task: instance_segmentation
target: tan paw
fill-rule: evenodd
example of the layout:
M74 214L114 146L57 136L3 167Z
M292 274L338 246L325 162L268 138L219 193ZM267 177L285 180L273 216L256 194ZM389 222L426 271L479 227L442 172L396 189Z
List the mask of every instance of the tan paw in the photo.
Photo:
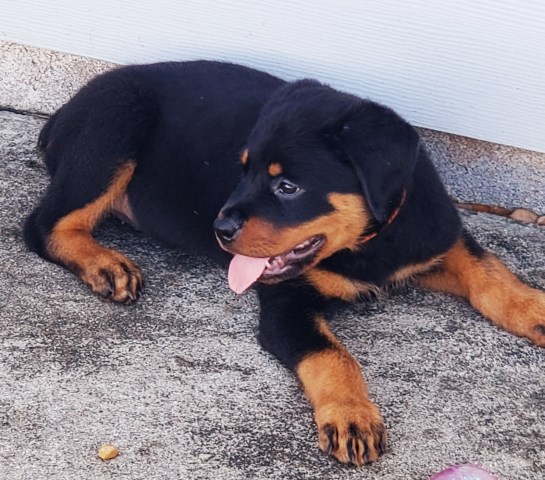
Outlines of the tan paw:
M143 279L141 271L135 264L120 253L106 248L102 248L92 257L86 258L82 265L78 266L77 272L82 280L96 293L102 297L113 301L128 304L134 302L140 297L143 286Z
M325 405L316 410L315 414L318 431L319 446L323 452L334 457L342 463L349 463L359 466L376 461L385 451L387 436L381 415L376 405L369 401L356 401L343 403L333 403Z
M492 306L488 308L488 316L495 323L516 335L527 338L538 346L545 347L545 293L539 290L531 288L524 284L517 283L501 296L497 295L494 302L489 302Z
M532 294L517 299L518 308L514 305L513 312L513 323L517 334L526 337L538 346L545 347L545 293L538 290L533 289Z

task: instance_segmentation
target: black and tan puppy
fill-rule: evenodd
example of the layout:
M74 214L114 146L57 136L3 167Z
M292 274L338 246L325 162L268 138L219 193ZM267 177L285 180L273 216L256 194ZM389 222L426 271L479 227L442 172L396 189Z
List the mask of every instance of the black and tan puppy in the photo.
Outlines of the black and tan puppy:
M189 62L124 67L96 78L50 118L38 140L51 176L50 187L25 224L25 238L30 249L74 272L98 294L113 301L130 303L139 297L143 281L139 268L122 254L97 244L91 232L105 214L117 214L151 236L178 247L203 252L227 266L233 254L229 275L234 290L242 291L255 283L261 304L260 342L297 375L314 409L320 448L343 462L360 465L376 460L385 450L386 435L379 409L370 400L358 363L329 330L323 311L328 301L337 298L351 302L408 279L424 286L462 296L494 324L545 347L545 294L523 284L498 260L478 246L463 227L414 128L389 109L309 80L289 83L246 67L214 62Z

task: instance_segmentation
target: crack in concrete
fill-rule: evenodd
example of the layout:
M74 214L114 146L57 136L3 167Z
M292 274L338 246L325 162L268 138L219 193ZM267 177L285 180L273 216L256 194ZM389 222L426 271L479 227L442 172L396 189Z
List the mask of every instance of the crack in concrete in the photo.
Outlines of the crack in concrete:
M51 115L47 113L38 111L33 111L17 109L11 107L5 106L1 106L0 104L0 112L7 112L19 115L34 117L35 118L46 119L50 118Z

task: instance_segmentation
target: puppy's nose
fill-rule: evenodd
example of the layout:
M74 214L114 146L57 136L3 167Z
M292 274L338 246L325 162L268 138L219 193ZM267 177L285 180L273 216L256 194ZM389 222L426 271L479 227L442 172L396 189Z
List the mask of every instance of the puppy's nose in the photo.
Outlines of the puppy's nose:
M220 239L226 243L233 241L240 232L244 224L244 219L237 215L235 216L225 216L221 218L219 216L214 222L214 228L217 235Z

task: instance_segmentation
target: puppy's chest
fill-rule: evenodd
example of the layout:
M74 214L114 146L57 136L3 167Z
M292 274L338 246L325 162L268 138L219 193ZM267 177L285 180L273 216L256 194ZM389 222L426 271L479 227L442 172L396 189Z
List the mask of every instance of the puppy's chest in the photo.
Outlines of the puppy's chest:
M381 295L382 286L375 283L343 275L344 274L316 267L307 272L305 276L308 282L325 297L330 298L338 298L348 302L353 302L362 297L372 297Z
M350 302L363 298L370 298L380 296L388 287L397 285L411 281L415 277L423 274L439 266L444 256L438 256L426 261L405 265L398 268L382 269L382 271L367 269L361 266L357 268L340 265L335 268L320 265L309 270L305 275L308 282L326 298L338 298Z

